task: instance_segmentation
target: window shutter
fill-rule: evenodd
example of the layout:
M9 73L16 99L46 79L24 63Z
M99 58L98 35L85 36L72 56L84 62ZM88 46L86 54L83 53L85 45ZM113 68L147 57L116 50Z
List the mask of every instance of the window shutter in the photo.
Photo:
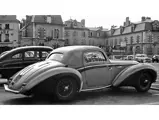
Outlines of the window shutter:
M13 29L14 27L13 23L10 23L9 26L10 29Z

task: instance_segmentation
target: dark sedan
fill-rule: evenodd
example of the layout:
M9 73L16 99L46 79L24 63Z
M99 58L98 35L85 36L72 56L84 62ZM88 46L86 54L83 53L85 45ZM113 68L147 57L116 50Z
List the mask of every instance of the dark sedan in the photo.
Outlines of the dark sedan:
M3 78L7 79L14 75L14 74L22 69L27 66L34 63L45 60L45 59L49 53L53 50L53 48L45 46L26 46L24 47L20 47L13 49L9 51L3 52L0 56L0 76L1 80Z
M159 61L159 55L155 55L152 57L152 61L153 63L156 62L158 63Z

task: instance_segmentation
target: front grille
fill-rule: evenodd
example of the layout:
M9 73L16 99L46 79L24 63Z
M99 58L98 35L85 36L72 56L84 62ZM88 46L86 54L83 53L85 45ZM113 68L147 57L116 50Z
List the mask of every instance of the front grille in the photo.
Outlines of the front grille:
M17 82L22 76L23 75L18 75L14 80L14 82Z

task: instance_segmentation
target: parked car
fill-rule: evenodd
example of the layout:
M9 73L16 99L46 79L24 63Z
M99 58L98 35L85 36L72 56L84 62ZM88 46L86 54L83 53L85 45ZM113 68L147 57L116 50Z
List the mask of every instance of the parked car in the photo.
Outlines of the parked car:
M108 56L105 53L101 48L93 46L68 46L64 47L58 48L52 51L48 56L45 61L39 62L31 65L25 68L19 72L9 79L9 83L4 85L6 91L15 93L19 94L30 95L50 95L54 96L59 100L69 100L73 99L76 93L83 91L91 91L99 89L110 88L117 88L123 86L130 86L135 87L138 92L147 92L150 88L152 83L156 81L157 76L157 72L154 66L150 65L152 64L142 63L142 64L136 61L120 60L109 60Z
M155 55L152 57L152 61L153 63L156 62L158 63L159 61L159 55Z
M152 61L151 57L150 59L146 54L136 54L135 56L135 60L142 63L145 62L151 63Z
M4 78L8 79L9 78L14 75L14 74L22 69L27 66L36 62L38 62L46 59L47 55L53 50L51 47L43 46L28 46L24 47L20 47L1 53L0 58L0 77L1 79Z
M136 56L132 55L127 55L125 60L134 60L134 57Z

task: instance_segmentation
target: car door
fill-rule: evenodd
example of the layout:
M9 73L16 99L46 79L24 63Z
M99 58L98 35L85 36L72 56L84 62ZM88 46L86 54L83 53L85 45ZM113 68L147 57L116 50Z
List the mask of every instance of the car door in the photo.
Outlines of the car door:
M3 61L3 64L1 69L1 73L3 78L8 78L15 74L15 73L19 71L23 68L24 68L23 61L23 53L21 52L17 52L19 53L16 53L10 56L7 60Z
M88 89L89 88L93 87L93 88L97 87L101 87L109 85L111 83L110 79L111 81L111 70L108 69L110 69L107 65L108 62L107 59L106 59L101 51L88 51L83 54L83 61L85 69L85 78Z

